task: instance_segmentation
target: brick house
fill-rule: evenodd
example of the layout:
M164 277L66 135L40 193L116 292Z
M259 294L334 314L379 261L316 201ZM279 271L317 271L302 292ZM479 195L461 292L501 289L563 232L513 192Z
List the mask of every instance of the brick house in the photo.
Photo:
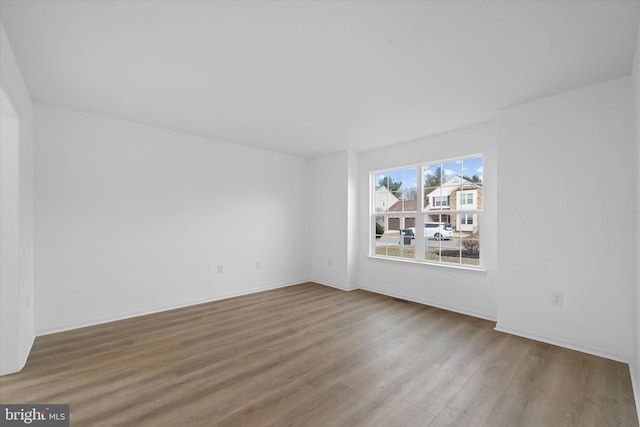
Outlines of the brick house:
M432 222L441 222L450 223L452 227L457 231L473 232L477 230L479 225L478 213L461 214L458 221L458 215L448 213L448 211L455 210L463 210L467 209L472 210L482 209L483 203L483 191L482 184L473 182L465 178L458 176L454 176L441 186L434 189L425 195L425 210L427 213L427 221Z
M449 223L456 231L471 232L476 231L479 224L478 213L461 214L459 221L457 215L447 213L452 210L462 210L466 209L473 210L481 209L483 205L483 189L481 183L475 183L465 178L455 175L441 186L431 190L425 197L425 210L427 214L425 218L426 222L442 222ZM415 227L415 214L411 213L417 211L416 200L402 200L396 197L385 186L379 186L376 190L375 204L377 212L398 212L398 216L386 216L382 219L385 230L397 231L403 228Z
M396 217L389 217L387 223L387 230L399 230L405 228L415 227L415 214L409 214L400 214ZM395 204L390 207L389 212L416 212L417 204L417 200L398 200Z

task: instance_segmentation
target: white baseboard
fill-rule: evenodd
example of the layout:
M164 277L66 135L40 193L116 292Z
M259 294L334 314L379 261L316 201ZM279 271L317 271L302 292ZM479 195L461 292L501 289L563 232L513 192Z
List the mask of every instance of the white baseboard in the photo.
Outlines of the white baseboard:
M627 356L611 353L607 351L591 347L576 343L558 339L530 332L504 326L498 323L494 329L497 331L506 333L542 342L589 354L624 363L629 364L632 360Z
M36 336L41 336L102 324L146 315L186 307L212 302L274 289L288 287L308 282L306 281L297 281L295 282L289 282L250 289L238 292L233 292L215 296L211 298L204 299L180 303L179 304L156 307L129 313L81 322L59 326L52 328L36 331Z
M346 287L333 284L326 282L311 279L310 282L319 284L325 286L330 287L344 291L351 291L359 289L358 287Z
M18 350L19 354L15 364L13 364L5 370L0 370L0 376L10 375L14 373L19 372L25 367L27 361L32 347L35 340L35 335L31 334L24 346Z
M462 308L439 303L434 301L424 300L398 293L394 293L385 291L381 291L374 288L364 287L360 287L359 289L406 300L426 305L431 306L458 313L491 321L495 322L497 318L486 314Z
M26 344L23 349L23 353L21 356L20 365L21 363L20 370L22 370L26 364L27 360L29 356L34 343L36 337L35 333L32 333L29 337Z

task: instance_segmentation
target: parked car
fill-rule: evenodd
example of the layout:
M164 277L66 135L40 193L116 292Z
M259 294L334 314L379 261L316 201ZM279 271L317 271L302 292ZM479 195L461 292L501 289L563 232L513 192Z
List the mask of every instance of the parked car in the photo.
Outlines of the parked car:
M454 233L451 228L450 223L426 222L424 225L424 237L432 239L441 240L448 240L452 238ZM405 230L411 230L412 235L415 235L415 228L410 228Z
M450 226L451 225L447 223L429 222L424 223L425 229L425 237L437 239L438 240L443 239L448 240L452 238L454 233ZM449 225L449 227L446 226Z

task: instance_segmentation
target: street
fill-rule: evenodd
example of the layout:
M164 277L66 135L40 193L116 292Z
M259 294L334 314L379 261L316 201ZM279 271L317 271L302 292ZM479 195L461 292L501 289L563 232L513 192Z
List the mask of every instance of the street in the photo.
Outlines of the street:
M440 245L444 248L460 248L460 242L459 238L453 238L449 240L444 240L428 239L427 241L429 246L436 246ZM400 243L400 238L404 239L405 238L398 235L392 235L384 234L378 239L376 239L376 246L380 246L397 245ZM411 246L415 244L415 240L412 238Z

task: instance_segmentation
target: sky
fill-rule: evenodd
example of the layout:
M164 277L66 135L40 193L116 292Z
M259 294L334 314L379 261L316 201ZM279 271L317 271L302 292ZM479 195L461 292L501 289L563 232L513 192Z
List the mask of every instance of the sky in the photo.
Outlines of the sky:
M431 174L434 174L437 168L441 167L444 172L446 181L455 176L463 175L469 178L476 174L483 181L483 157L475 157L447 162L437 162L428 164L423 167L423 171L425 179ZM375 180L376 186L379 185L380 180L387 176L391 177L395 181L404 183L401 189L409 189L417 187L417 168L411 168L392 170L381 172L375 174Z

